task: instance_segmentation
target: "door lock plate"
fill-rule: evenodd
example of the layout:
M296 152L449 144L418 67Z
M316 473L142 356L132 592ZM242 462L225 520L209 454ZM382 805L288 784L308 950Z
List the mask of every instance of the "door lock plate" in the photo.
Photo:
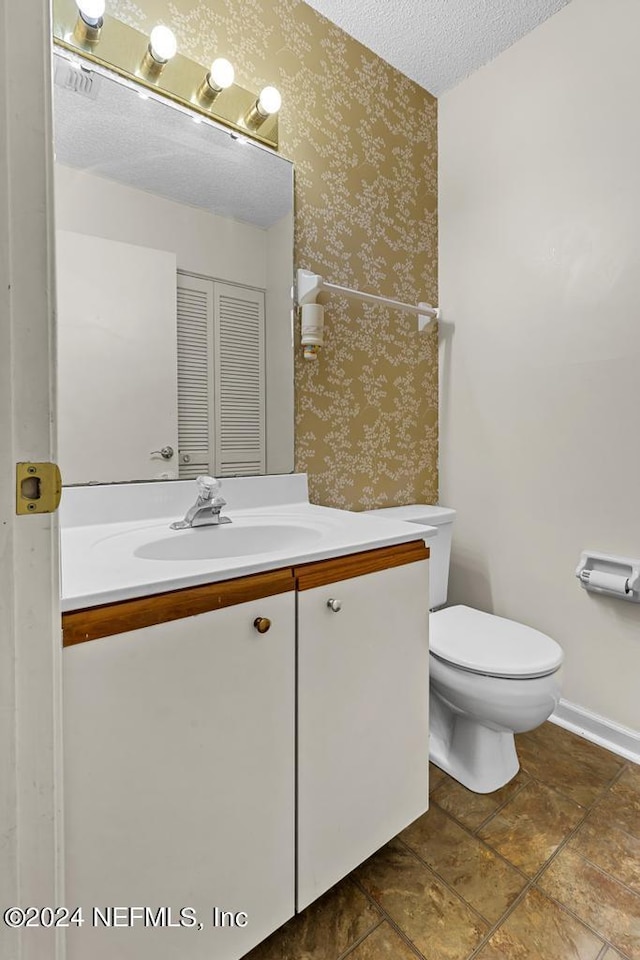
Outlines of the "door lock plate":
M61 474L57 464L48 462L21 462L16 464L16 515L52 513L56 511L60 503L62 488Z

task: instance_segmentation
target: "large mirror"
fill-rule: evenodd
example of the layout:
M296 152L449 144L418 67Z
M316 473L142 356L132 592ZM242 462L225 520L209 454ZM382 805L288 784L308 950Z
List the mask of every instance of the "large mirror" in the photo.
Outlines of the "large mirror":
M293 171L290 162L131 84L56 53L54 89L59 461L65 484L192 478L201 473L229 476L290 472L293 468L293 356L292 327L293 239Z

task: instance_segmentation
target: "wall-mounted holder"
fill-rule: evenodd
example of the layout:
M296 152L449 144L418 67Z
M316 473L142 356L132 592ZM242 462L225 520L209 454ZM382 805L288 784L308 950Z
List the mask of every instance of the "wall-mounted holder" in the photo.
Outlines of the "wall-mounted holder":
M323 323L324 315L323 308L316 303L318 295L323 292L332 293L349 298L392 308L418 315L418 332L426 330L432 322L440 319L440 309L422 301L415 305L341 286L325 281L323 277L305 269L297 269L297 302L301 309L302 323L302 341L305 359L317 359L317 347L323 345ZM310 307L316 308L310 311Z
M640 599L640 560L628 558L591 551L582 551L575 575L580 581L582 587L590 592L638 603Z

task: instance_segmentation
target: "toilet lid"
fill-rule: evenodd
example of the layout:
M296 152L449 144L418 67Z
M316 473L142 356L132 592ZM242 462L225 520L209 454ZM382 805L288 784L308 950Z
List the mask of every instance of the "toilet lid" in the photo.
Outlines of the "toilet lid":
M510 678L532 678L551 674L559 668L563 659L562 649L557 642L539 631L514 621L459 605L432 613L430 617L430 651L437 657L445 662L466 670L490 676Z

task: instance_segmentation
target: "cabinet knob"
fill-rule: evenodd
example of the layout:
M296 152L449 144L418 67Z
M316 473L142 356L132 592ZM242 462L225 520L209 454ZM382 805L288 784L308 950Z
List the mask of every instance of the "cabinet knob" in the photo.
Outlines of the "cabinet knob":
M342 602L336 599L329 599L327 602L327 607L335 613L339 612L342 607Z
M254 626L257 631L261 634L266 633L270 629L271 625L271 620L267 618L263 617L257 617L254 621Z

